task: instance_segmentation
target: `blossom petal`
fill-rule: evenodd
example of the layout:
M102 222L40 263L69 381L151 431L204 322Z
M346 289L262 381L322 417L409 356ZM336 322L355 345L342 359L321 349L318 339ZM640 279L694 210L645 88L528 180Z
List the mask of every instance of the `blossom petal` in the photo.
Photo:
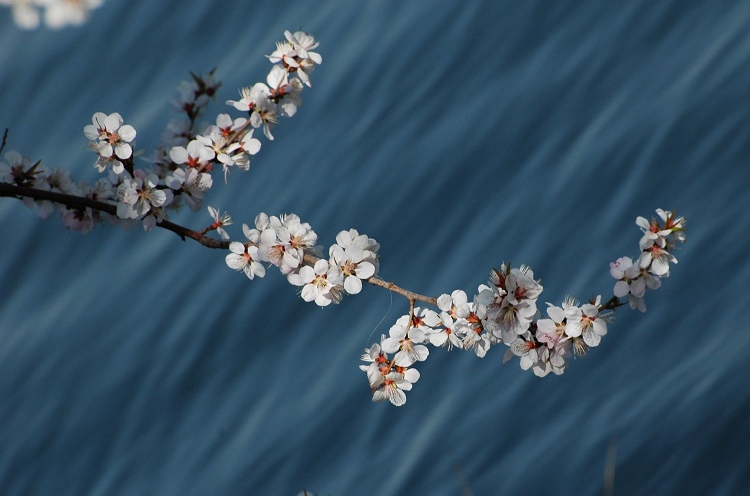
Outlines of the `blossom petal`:
M130 142L134 140L136 136L136 131L133 126L129 125L124 125L119 129L118 134L122 140L127 141L125 142Z
M360 279L355 276L347 276L344 281L344 288L346 292L352 295L360 293L362 288L362 284Z

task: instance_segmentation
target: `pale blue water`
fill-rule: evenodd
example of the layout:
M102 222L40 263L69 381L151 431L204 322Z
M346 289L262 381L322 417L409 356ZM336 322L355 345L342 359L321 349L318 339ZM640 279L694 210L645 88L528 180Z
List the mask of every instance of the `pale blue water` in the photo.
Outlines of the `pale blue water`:
M188 71L206 72L216 65L224 83L217 101L237 98L237 88L264 79L270 65L265 58L285 30L302 28L318 37L323 61L296 117L282 122L245 174L233 174L227 187L217 180L207 203L230 211L240 225L260 212L300 214L329 246L339 230L355 227L382 243L382 277L431 296L459 288L473 294L492 265L529 263L546 288L540 302L612 293L608 262L637 254L636 216L671 207L688 217L688 239L664 288L647 295L647 314L622 309L602 344L560 377L536 378L513 364L501 365L503 350L494 348L482 361L469 353L434 350L404 408L372 403L358 355L408 309L405 301L371 286L334 309L305 304L277 272L253 283L224 266L224 253L181 241L171 233L101 227L86 236L66 231L58 219L42 221L14 200L0 199L0 495L293 495L305 488L327 495L376 494L461 494L463 482L476 494L601 494L607 447L617 439L615 494L746 494L750 489L750 327L748 323L750 268L750 2L441 1L229 2L108 0L85 27L21 33L0 10L0 127L10 127L10 147L54 167L70 166L76 179L96 177L82 131L94 112L120 112L138 131L138 147L151 151L172 114L169 100ZM175 219L198 229L210 222L208 215L183 213ZM212 115L230 109L219 103Z

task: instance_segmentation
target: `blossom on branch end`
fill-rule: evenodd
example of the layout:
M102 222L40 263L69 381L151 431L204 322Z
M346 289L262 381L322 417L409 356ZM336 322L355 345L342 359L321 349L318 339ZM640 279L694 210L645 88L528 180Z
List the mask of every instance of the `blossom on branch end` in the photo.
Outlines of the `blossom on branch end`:
M116 112L108 115L98 112L93 115L92 124L84 127L84 133L91 142L90 147L100 156L94 165L97 170L102 173L108 164L116 174L122 173L125 169L121 160L131 159L133 152L132 143L136 136L136 130L130 125L123 125L123 120L120 114Z

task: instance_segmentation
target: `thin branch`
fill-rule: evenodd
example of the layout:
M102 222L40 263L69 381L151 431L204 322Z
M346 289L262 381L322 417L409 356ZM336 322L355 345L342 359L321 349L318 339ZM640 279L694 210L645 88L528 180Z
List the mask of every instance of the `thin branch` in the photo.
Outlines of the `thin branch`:
M116 205L91 199L86 197L82 197L28 187L18 186L12 184L0 183L0 197L13 197L19 199L23 197L28 197L37 200L47 200L63 204L75 209L89 208L111 214L116 216Z
M617 307L625 305L626 303L625 301L621 302L618 297L614 296L607 301L599 306L599 311L606 310L615 310Z
M420 294L409 291L400 287L393 283L385 281L379 278L373 276L365 281L375 286L381 287L388 290L403 296L409 300L413 304L413 300L421 301L437 307L437 298L425 296ZM320 258L310 254L305 254L304 261L314 265Z
M0 197L12 197L16 198L27 197L37 200L47 200L62 204L74 209L82 209L89 208L116 216L117 210L116 205L84 197L26 187L21 187L9 184L0 183ZM220 249L228 249L230 243L203 235L199 232L166 220L156 223L156 226L173 232L184 240L190 238L209 248Z
M370 284L384 288L401 295L410 300L413 305L413 300L420 301L437 307L437 297L429 297L403 289L393 283L385 281L376 277L372 277L367 280Z
M1 154L5 147L7 142L7 138L9 130L10 129L6 128L3 134L2 142L0 145L0 154Z

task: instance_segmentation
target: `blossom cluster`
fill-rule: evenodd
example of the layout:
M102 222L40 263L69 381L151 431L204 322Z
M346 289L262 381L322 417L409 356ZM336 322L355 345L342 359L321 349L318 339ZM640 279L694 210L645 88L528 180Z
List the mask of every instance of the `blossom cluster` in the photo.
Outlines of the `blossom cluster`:
M89 140L89 147L96 152L98 157L94 166L99 172L103 172L109 165L116 174L122 173L125 169L122 160L132 159L134 140L136 136L136 132L132 125L123 125L123 119L119 113L114 113L107 115L101 112L96 112L92 118L92 124L84 127L84 133Z
M416 307L410 314L400 317L390 329L388 337L382 335L379 342L366 349L362 359L369 364L359 367L367 373L368 381L373 393L373 401L389 400L398 407L406 402L405 393L419 377L419 373L411 367L417 362L426 360L429 355L428 344L450 350L455 348L474 352L481 359L493 345L504 344L507 348L504 361L519 355L523 370L531 368L536 375L543 376L551 372L561 374L564 370L572 342L580 339L585 325L587 333L593 333L588 322L600 321L597 307L591 305L580 307L571 300L566 300L562 308L553 306L548 307L549 319L539 319L537 300L543 288L534 278L533 272L529 267L512 268L503 264L500 270L492 269L488 284L481 284L471 302L464 291L458 290L437 297L438 311ZM605 323L602 334L606 332Z
M542 317L536 303L543 289L529 267L512 268L503 264L500 270L494 269L490 271L488 284L481 284L471 302L461 289L437 298L438 312L428 309L413 308L410 314L400 317L385 336L364 351L361 359L368 364L359 366L365 372L375 401L388 400L398 407L406 402L406 394L421 375L412 365L427 359L430 345L451 349L455 348L473 351L480 358L485 356L490 347L500 344L507 346L503 362L519 356L521 368L542 377L552 373L558 375L563 373L571 356L585 356L590 349L598 346L607 331L607 324L613 320L612 310L621 305L619 298L629 295L631 307L646 311L642 298L645 288L655 289L660 286L660 278L669 275L669 264L677 261L671 253L677 244L685 241L685 219L657 208L657 214L664 224L638 216L637 223L644 233L640 241L641 255L635 263L625 256L612 264L610 271L618 281L614 289L614 297L603 304L601 294L583 304L568 296L559 306L547 302L546 319Z
M614 287L614 295L619 298L628 297L631 308L646 312L646 306L643 298L646 290L658 289L661 285L661 278L669 277L670 263L677 263L677 259L672 254L677 245L685 241L685 229L686 221L684 217L675 217L675 213L657 208L656 212L663 225L654 217L650 222L644 217L637 217L636 224L641 228L643 235L639 243L641 251L640 255L635 261L629 257L621 257L617 261L610 263L610 274L618 281Z
M300 295L305 301L314 302L321 307L340 302L344 294L359 294L362 288L362 281L375 276L378 266L378 254L379 244L373 239L353 229L342 231L336 237L337 242L330 247L328 259L322 258L322 247L317 245L318 236L308 223L303 223L297 215L269 216L263 212L255 217L255 228L250 228L246 223L242 226L247 242L232 241L229 246L230 253L225 258L227 265L234 270L241 271L251 280L265 275L264 262L274 265L286 276L289 283L301 288Z
M312 35L299 31L294 33L285 30L285 41L277 42L277 48L268 58L275 65L267 77L266 84L260 82L251 87L243 88L240 93L242 98L238 101L226 101L237 109L250 112L251 116L250 121L254 128L263 127L263 132L270 141L274 139L271 131L278 121L279 116L293 116L301 104L300 95L303 85L311 86L309 76L315 66L322 63L321 55L313 51L319 44ZM289 79L289 74L296 74L297 78Z
M192 80L182 82L178 88L179 96L174 105L184 116L170 122L164 134L164 141L150 160L150 167L137 168L135 162L136 130L118 113L94 112L92 123L83 127L89 148L96 153L95 170L108 176L97 181L94 187L70 181L69 172L61 170L48 172L41 163L33 164L16 152L6 154L7 163L0 164L2 182L76 196L116 205L115 216L98 212L86 207L25 198L23 203L32 208L36 202L39 215L45 218L57 207L67 228L88 232L96 223L107 219L124 226L140 220L147 231L168 218L168 210L177 210L184 204L193 211L201 210L206 193L213 185L212 170L221 165L226 182L232 168L248 170L251 158L261 149L261 142L253 136L255 128L263 127L267 137L272 140L271 129L278 121L279 116L293 116L301 102L300 93L304 85L310 86L309 76L315 66L322 62L320 55L312 51L319 45L313 36L300 32L285 31L285 41L277 43L276 50L268 57L273 64L267 78L268 86L262 82L242 90L243 98L240 102L228 101L228 105L246 112L246 117L233 117L226 113L220 113L212 124L202 124L200 119L220 85L212 71L206 76L191 74ZM212 228L226 238L221 223Z
M90 11L101 6L104 0L0 0L0 5L11 6L13 17L16 24L23 29L36 29L43 20L48 27L56 29L71 25L79 25L86 21L89 15Z

